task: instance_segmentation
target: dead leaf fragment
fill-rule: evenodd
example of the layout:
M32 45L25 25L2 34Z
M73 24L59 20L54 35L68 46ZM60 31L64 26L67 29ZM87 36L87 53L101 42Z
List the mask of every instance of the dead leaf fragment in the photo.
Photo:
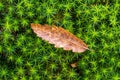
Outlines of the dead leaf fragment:
M54 44L56 48L63 48L65 50L72 50L74 52L84 52L84 51L89 49L87 45L80 39L78 38L74 35L68 31L62 28L63 27L58 27L54 25L52 26L50 26L46 24L44 25L31 23L31 27L33 30L37 35L38 36L42 38L44 40L49 41L49 43Z
M71 67L75 68L76 66L77 68L78 63L77 65L77 62L73 63L72 62Z

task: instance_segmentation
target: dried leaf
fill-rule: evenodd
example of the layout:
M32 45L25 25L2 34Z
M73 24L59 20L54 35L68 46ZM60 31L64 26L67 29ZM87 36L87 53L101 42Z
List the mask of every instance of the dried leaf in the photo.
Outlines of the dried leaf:
M72 50L74 52L83 52L88 49L88 46L81 40L68 31L62 28L63 27L58 27L54 25L52 26L50 26L46 24L44 25L31 23L31 26L33 30L37 35L38 36L42 38L44 40L46 40L50 42L48 43L54 44L56 48L60 48L60 47L64 49L65 50Z
M77 65L77 62L73 63L72 62L71 67L75 68L76 66L77 68L78 63Z

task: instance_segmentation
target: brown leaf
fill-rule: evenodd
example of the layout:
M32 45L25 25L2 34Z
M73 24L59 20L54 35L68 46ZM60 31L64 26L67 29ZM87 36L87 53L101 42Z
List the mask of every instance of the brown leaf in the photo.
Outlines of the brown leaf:
M56 48L60 48L60 47L64 49L65 50L72 50L74 52L83 52L88 49L89 49L87 45L81 40L68 31L62 28L63 27L59 27L52 25L54 26L50 26L46 24L44 25L31 23L31 26L33 30L37 35L38 36L42 38L44 40L49 41L49 43L54 44Z
M71 67L75 68L76 66L77 68L78 63L77 65L77 62L73 63L72 62Z

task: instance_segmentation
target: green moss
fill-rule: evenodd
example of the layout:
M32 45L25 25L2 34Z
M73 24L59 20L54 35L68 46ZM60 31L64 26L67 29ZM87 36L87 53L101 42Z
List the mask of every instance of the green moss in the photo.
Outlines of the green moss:
M36 0L1 0L0 3L0 60L0 80L9 80L7 79L16 80L104 80L119 80L120 78L120 23L119 25L120 19L120 1L118 0L64 0L58 1L60 0L40 0L42 1ZM52 25L61 26L83 40L86 42L91 50L80 54L78 53L74 53L71 51L65 51L60 48L54 48L54 46L43 40L37 37L32 30L30 26L31 23L35 23L46 24ZM75 68L71 68L70 64L78 61L78 66Z

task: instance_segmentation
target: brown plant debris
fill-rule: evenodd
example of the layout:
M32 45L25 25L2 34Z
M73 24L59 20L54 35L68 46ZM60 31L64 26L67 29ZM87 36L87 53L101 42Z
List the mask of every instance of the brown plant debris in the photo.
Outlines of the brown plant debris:
M70 63L71 67L73 67L74 68L78 66L78 63L76 62L71 64Z
M63 48L65 50L72 50L74 52L83 52L88 49L89 49L87 45L80 39L78 38L74 35L68 31L62 28L63 27L58 27L54 25L50 26L46 24L44 25L31 23L31 27L33 30L37 35L38 36L42 38L44 40L49 41L49 43L54 44L56 48Z

